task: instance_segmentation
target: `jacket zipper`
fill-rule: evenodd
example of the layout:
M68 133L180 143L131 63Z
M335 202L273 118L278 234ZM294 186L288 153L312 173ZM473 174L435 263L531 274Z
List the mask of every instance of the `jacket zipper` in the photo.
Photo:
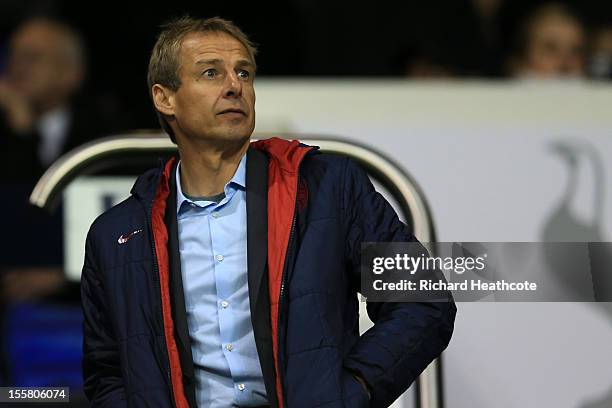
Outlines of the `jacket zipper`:
M159 277L159 270L152 222L152 204L148 210L147 208L147 219L149 226L149 231L154 267L154 275L158 290L159 295L161 292L161 283ZM159 315L161 317L164 346L164 354L166 358L166 374L168 381L172 406L176 407L170 370L169 365L169 356L167 350L168 347L165 336L165 325L163 315L163 307L161 305Z
M279 298L279 309L277 321L277 327L279 328L277 338L277 347L279 363L282 361L283 367L279 364L279 377L284 369L285 362L283 358L281 361L281 337L280 333L282 310L283 312L284 301L286 296L285 291L286 282L290 263L293 263L294 253L294 247L293 242L295 238L295 233L298 215L297 196L297 189L296 192L296 200L292 224L288 244L288 250L286 255L285 262L281 279L281 284ZM285 399L286 395L284 384L281 376L280 381L283 400ZM297 185L299 189L300 175L298 166L298 178ZM283 402L283 406L287 406L284 400Z

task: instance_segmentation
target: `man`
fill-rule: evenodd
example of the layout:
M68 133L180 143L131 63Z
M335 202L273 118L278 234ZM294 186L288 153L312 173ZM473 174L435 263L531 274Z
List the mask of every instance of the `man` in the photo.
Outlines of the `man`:
M4 221L5 228L13 232L0 240L0 244L6 251L0 263L0 292L7 301L31 301L55 294L66 285L62 269L62 247L58 235L61 231L61 211L49 217L26 204L34 184L45 169L61 155L85 142L103 134L110 127L110 122L91 110L84 108L89 104L75 101L76 95L82 86L85 74L85 53L80 37L66 24L49 18L35 17L26 20L18 26L8 41L6 72L0 75L0 150L3 155L0 164L0 187L7 198L0 205L1 212L12 215ZM35 245L37 256L33 259L31 249Z
M66 26L56 21L40 18L32 18L22 23L11 36L8 45L6 73L0 76L0 150L3 155L0 165L0 187L7 198L0 205L0 209L6 214L12 214L4 222L5 228L14 232L0 240L6 254L0 262L0 289L2 297L8 301L32 301L57 292L65 282L61 268L56 266L61 263L61 247L58 243L57 234L61 227L61 218L41 214L26 204L34 183L46 167L63 152L81 141L75 132L74 119L70 105L71 98L81 85L84 72L82 50L79 38ZM37 257L33 259L31 250L32 244L37 246Z
M163 127L178 146L180 161L173 158L138 178L130 198L96 219L88 235L82 281L85 390L94 406L177 407L271 406L280 407L389 406L449 343L456 309L452 301L435 303L372 303L367 306L375 326L360 337L358 330L358 303L360 242L374 241L416 241L385 200L375 190L364 172L348 159L318 153L315 147L276 138L250 143L255 121L255 50L245 35L233 24L220 18L201 20L183 18L166 25L152 52L148 77L152 98Z

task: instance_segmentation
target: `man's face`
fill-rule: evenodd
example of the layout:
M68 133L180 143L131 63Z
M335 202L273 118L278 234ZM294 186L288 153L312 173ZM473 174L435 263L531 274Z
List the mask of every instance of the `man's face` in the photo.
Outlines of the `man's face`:
M551 15L540 19L531 29L531 40L527 52L525 64L525 70L532 74L543 77L570 76L578 76L583 74L584 68L584 35L581 27L574 21L562 16Z
M30 102L36 105L45 105L65 99L79 86L81 79L81 67L79 62L70 54L72 45L70 38L58 28L44 22L35 21L27 24L15 33L11 41L7 78L12 87Z
M253 131L255 122L254 66L245 47L236 39L223 33L191 33L185 37L180 48L179 59L180 63L178 72L181 84L178 90L169 97L173 118L170 118L179 146L182 138L197 140L213 140L234 141L249 138Z

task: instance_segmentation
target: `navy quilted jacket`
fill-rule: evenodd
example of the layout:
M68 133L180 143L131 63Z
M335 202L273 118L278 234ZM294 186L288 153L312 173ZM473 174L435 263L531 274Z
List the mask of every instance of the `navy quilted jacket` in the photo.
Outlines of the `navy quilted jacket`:
M254 332L268 396L272 407L381 407L390 405L447 346L452 333L456 309L453 302L413 303L369 303L367 311L375 326L359 337L357 292L360 284L360 242L416 241L406 226L401 223L390 205L374 189L365 172L348 158L317 152L317 148L274 138L251 143L247 165L247 246L249 294ZM139 177L129 198L100 216L91 226L87 240L81 287L84 316L84 389L94 407L159 407L192 408L196 407L193 367L182 287L176 225L176 188L174 181L176 157ZM371 399L352 374L358 374L367 383Z

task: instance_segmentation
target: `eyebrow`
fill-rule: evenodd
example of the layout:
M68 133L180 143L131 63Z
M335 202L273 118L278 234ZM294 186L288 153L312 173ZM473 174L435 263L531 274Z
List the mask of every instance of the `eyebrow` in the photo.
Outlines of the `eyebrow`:
M250 61L245 59L242 59L238 61L236 65L239 67L249 67L253 69L255 69L255 65Z
M203 59L196 61L196 65L213 65L217 64L222 63L221 59L214 58L216 59ZM253 69L255 69L255 65L253 63L246 59L241 59L237 61L236 66L239 67L249 67Z
M203 59L201 60L196 61L196 65L213 65L218 63L222 61L219 59Z

